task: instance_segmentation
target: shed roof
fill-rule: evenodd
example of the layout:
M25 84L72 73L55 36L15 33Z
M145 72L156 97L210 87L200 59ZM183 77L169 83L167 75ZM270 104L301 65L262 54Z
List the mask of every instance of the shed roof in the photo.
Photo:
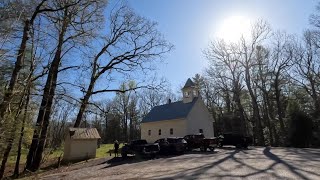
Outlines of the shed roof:
M78 139L76 140L83 139L99 139L101 138L96 128L69 128L69 134L71 139Z
M154 107L147 115L143 118L142 123L154 122L157 121L168 120L177 119L186 118L194 105L198 98L194 98L192 102L188 103L183 103L183 101L173 102L175 103L166 104Z

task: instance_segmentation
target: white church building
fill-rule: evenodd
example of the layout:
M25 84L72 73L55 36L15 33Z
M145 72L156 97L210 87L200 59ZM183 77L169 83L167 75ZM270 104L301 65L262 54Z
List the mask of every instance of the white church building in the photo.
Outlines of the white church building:
M203 133L205 137L214 137L213 121L212 117L200 96L198 91L195 85L190 78L189 78L182 89L183 97L183 101L171 102L170 101L166 104L154 107L144 118L141 123L141 139L146 139L150 144L160 138L175 137L184 137L185 135Z

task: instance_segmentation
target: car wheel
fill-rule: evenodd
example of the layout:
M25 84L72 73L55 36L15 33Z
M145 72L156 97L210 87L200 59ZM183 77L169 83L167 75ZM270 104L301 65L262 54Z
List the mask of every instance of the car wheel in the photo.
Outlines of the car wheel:
M200 147L200 149L202 152L206 152L207 148L205 147Z

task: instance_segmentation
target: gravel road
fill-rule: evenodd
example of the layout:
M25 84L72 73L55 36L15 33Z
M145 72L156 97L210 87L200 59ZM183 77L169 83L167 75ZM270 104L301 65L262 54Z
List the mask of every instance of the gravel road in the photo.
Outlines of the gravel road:
M41 175L36 178L43 179L119 179L309 179L320 180L320 149L313 149L309 148L305 149L285 148L253 147L246 150L237 150L239 149L229 148L217 149L213 152L202 153L198 152L193 152L178 156L163 157L151 160L137 160L133 157L126 160L116 159L106 160L94 165L90 164L86 165L82 168L74 170L52 174Z

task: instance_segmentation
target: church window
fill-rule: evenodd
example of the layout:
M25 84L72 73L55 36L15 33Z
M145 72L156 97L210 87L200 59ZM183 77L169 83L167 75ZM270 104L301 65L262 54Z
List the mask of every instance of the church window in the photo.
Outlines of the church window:
M148 130L148 134L150 137L151 133L151 130Z
M159 135L161 135L161 129L159 129Z
M185 93L185 97L189 97L190 94L189 91L186 91Z
M170 135L173 135L173 128L170 128Z
M193 90L193 95L196 96L197 96L197 91L195 90Z

